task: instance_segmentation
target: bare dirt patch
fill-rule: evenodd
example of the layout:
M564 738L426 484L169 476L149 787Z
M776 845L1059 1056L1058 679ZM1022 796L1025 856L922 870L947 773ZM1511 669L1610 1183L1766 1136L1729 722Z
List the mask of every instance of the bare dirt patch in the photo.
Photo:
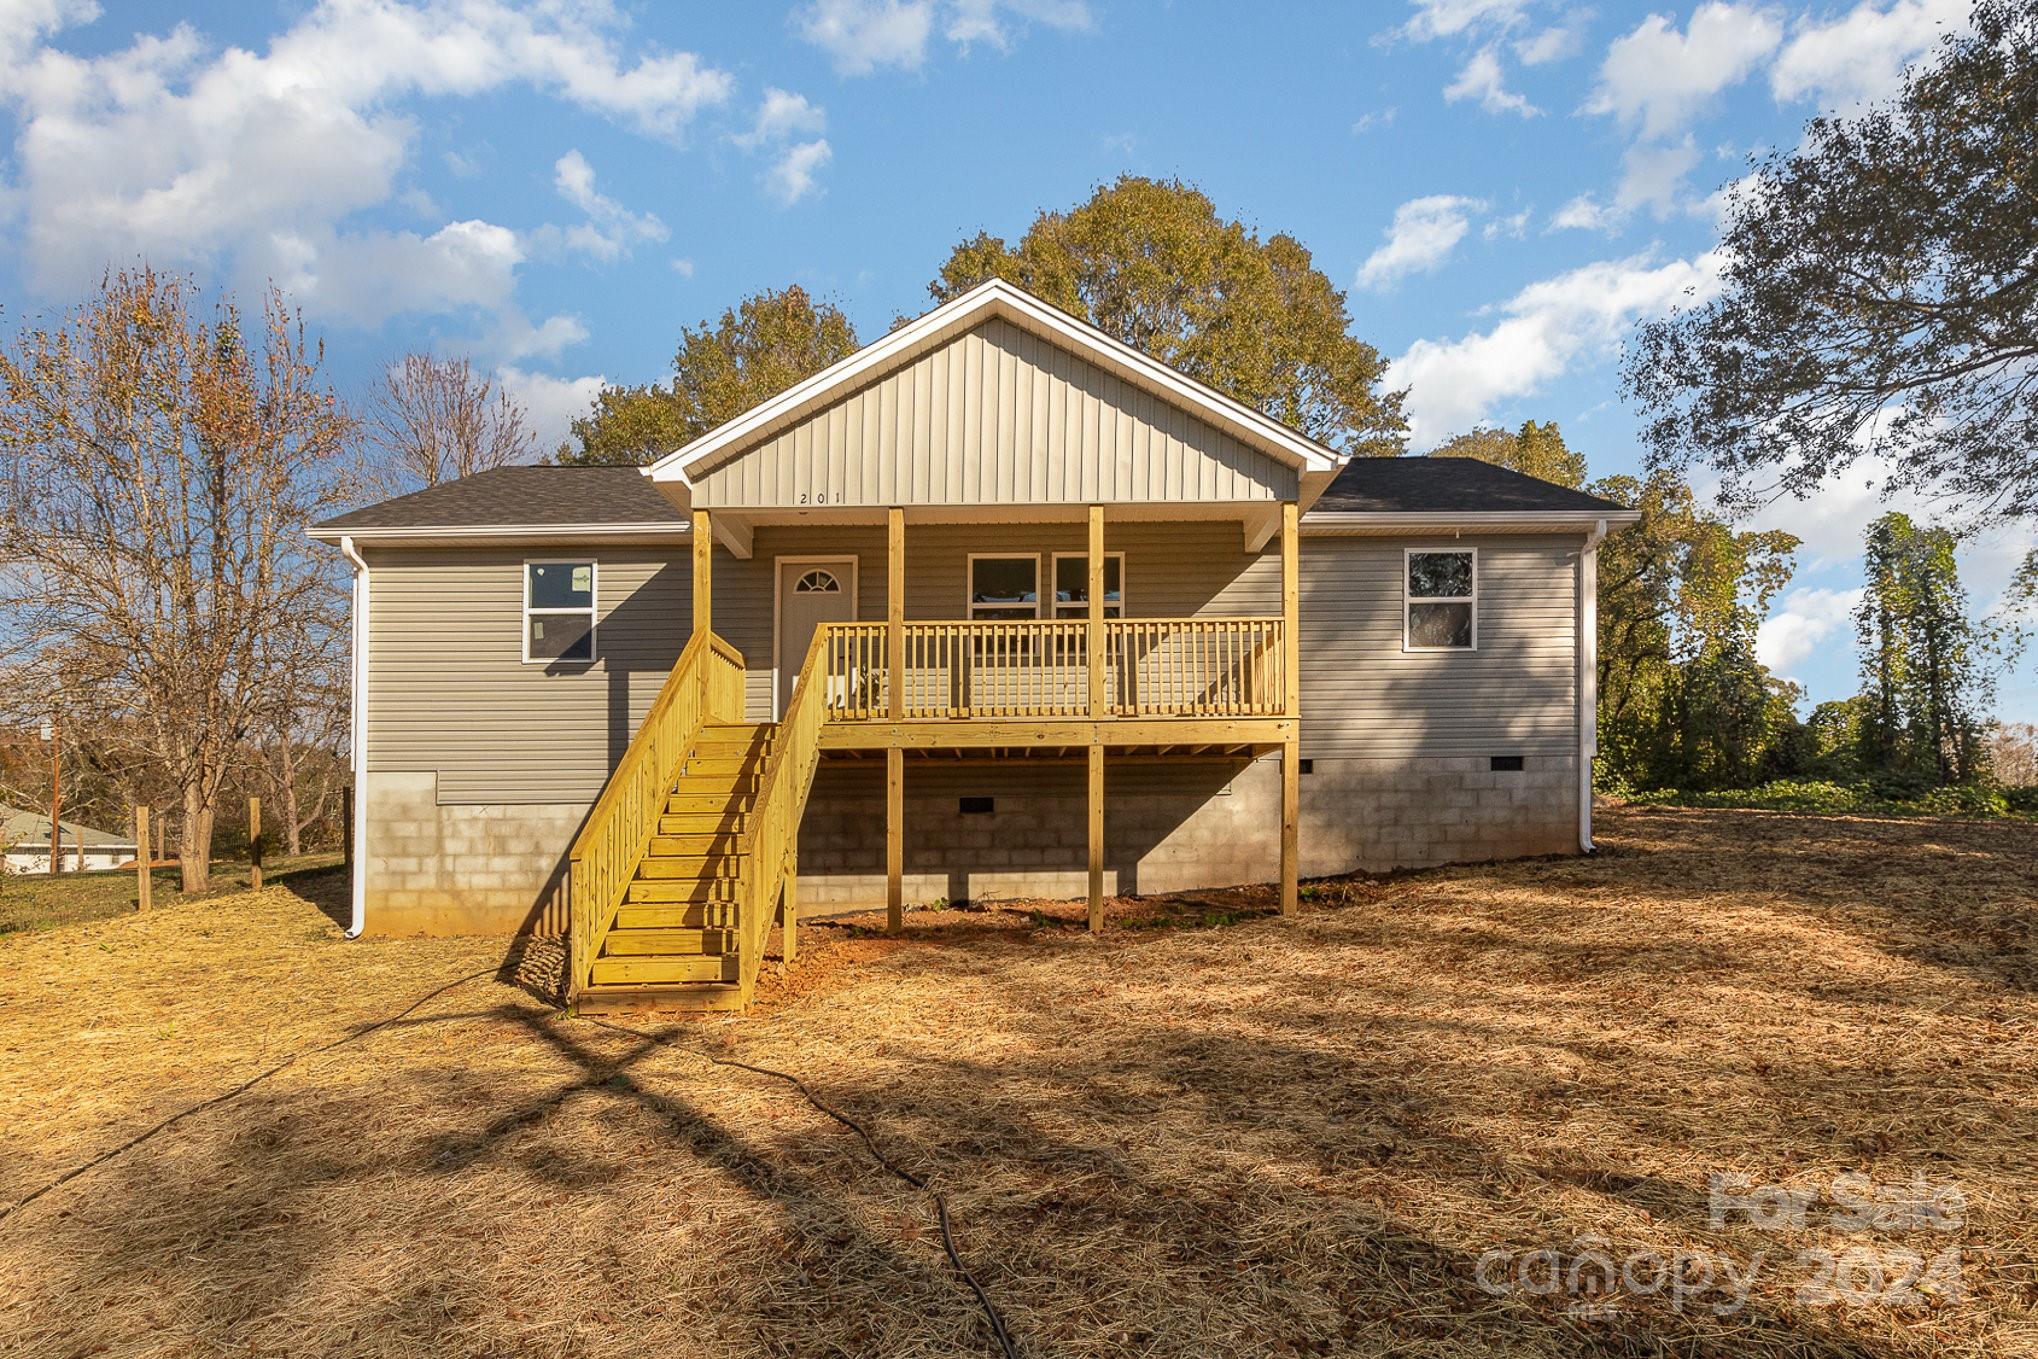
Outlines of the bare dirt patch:
M884 938L870 917L806 927L797 966L771 969L755 1016L636 1027L669 1043L557 1016L557 948L477 940L342 943L317 903L280 889L0 940L0 1205L287 1058L359 1034L165 1130L0 1220L0 1351L25 1354L333 1353L943 1355L992 1352L982 1314L948 1269L924 1198L878 1169L859 1141L780 1082L703 1060L703 1051L797 1074L949 1197L963 1250L1028 1355L1493 1354L1995 1355L2038 1351L2038 839L2027 825L1823 818L1665 809L1608 813L1603 855L1316 884L1301 922L1279 922L1263 890L1113 902L1111 929L1092 939L1066 902L914 913L903 939ZM1800 1229L1709 1223L1713 1173L1822 1192L1840 1174L1961 1187L1960 1226L1848 1234L1829 1225L1825 1198ZM1487 1291L1480 1260L1491 1250L1719 1259L1754 1277L1741 1308L1715 1315L1726 1293L1610 1288L1589 1308L1568 1292ZM1800 1252L1935 1252L1958 1249L1962 1295L1923 1292L1907 1307L1808 1301ZM465 976L397 1022L362 1031Z

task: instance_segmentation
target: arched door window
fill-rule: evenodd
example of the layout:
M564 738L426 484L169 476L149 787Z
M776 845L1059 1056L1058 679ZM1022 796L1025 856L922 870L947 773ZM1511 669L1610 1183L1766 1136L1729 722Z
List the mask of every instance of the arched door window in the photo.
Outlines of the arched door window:
M803 574L795 584L794 590L795 594L834 594L842 592L838 578L832 572L816 569Z

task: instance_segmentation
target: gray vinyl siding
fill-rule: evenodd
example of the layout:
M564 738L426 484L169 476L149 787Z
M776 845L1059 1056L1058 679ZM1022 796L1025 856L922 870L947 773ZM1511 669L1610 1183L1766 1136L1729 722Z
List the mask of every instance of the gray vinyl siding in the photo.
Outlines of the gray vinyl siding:
M371 772L436 772L441 803L592 802L684 646L690 623L690 569L685 555L649 549L549 550L451 549L372 551L367 761ZM597 560L597 659L591 664L522 662L523 562L535 558Z
M1542 756L1577 754L1575 675L1575 570L1582 539L1567 537L1480 538L1468 535L1459 540L1304 537L1299 570L1302 755L1313 758L1393 758L1511 754ZM1478 651L1406 652L1402 649L1403 551L1420 546L1479 548Z
M409 549L372 551L368 760L372 772L433 772L442 803L567 803L592 801L687 639L691 576L686 553L652 550ZM1578 538L1464 538L1480 549L1479 652L1406 654L1401 648L1402 540L1305 537L1300 568L1303 755L1322 759L1575 754L1574 575ZM1109 524L1106 550L1124 553L1127 611L1132 617L1278 614L1278 552L1246 555L1236 522ZM884 530L867 526L759 527L750 560L716 549L715 629L745 656L748 716L762 721L772 714L775 561L781 555L857 557L859 617L881 621L887 614ZM909 525L906 539L907 617L963 618L970 552L1038 552L1045 587L1052 553L1086 550L1086 528L1081 524ZM598 658L589 666L521 662L522 568L526 558L584 556L598 560Z
M693 493L696 508L830 505L1019 504L1190 501L1272 501L1296 497L1296 471L1083 358L1001 319L992 319L881 377L698 477Z

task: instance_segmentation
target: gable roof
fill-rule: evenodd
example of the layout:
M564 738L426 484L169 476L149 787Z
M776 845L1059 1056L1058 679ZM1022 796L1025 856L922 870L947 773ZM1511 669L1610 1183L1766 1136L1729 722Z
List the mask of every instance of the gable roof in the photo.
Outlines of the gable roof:
M27 850L48 848L50 819L47 811L35 812L0 806L0 848ZM135 842L130 836L126 838L68 821L59 821L60 829L66 851L81 843L88 850L97 848L132 849Z
M350 534L371 537L401 532L484 537L494 533L582 531L609 532L683 533L687 517L634 466L562 466L516 465L489 470L341 514L313 526L312 536L329 542Z
M1189 377L1003 280L994 278L943 304L653 463L644 474L655 481L689 483L722 463L767 440L813 412L991 318L999 318L1070 351L1152 395L1190 413L1305 477L1327 478L1341 463L1342 456L1258 411Z
M1311 516L1356 514L1377 515L1552 515L1604 517L1621 523L1636 517L1635 512L1611 501L1473 458L1446 456L1358 457L1347 464L1311 509Z

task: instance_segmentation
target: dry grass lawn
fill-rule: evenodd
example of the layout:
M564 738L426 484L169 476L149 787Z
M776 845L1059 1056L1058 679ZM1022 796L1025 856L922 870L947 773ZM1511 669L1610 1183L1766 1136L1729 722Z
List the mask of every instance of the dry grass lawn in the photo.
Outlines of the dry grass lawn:
M1608 813L1601 856L1318 884L1300 924L1267 919L1263 892L1119 903L1109 932L1093 940L1066 907L923 913L899 942L854 924L813 927L756 1016L633 1026L670 1042L561 1017L546 998L559 953L480 940L341 943L330 918L337 878L0 940L0 1206L294 1055L275 1076L198 1111L0 1218L0 1351L9 1354L952 1355L994 1352L982 1312L945 1263L927 1198L880 1170L860 1141L783 1084L705 1055L796 1073L948 1198L962 1251L1027 1355L2003 1355L2038 1352L2038 844L2029 825L1836 819L1657 809ZM1882 1185L1959 1186L1960 1226L1842 1232L1824 1192L1799 1228L1709 1223L1710 1175L1823 1191L1848 1172ZM1868 1265L1953 1250L1961 1271L1884 1302L1871 1287L1835 1304L1803 1291L1827 1250L1858 1288ZM1482 1287L1543 1249L1581 1266L1579 1291ZM1597 1253L1684 1260L1679 1291L1638 1268L1594 1293ZM1721 1265L1753 1277L1741 1306L1702 1284L1697 1271Z

